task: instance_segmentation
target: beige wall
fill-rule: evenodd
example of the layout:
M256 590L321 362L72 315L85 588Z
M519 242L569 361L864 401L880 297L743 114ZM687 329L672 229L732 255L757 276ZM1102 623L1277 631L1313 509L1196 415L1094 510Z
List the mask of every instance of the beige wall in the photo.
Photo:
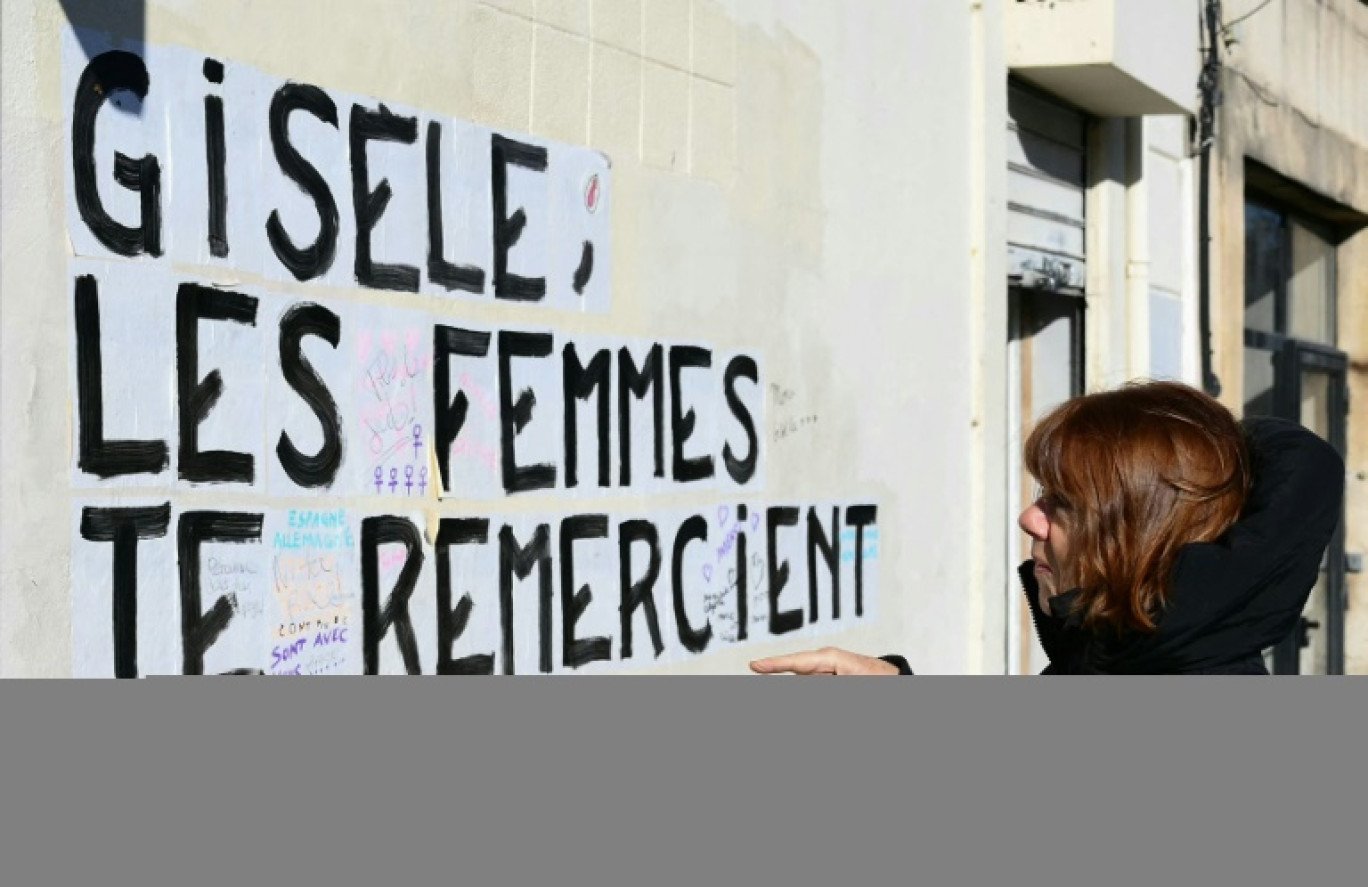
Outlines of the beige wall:
M1093 124L1090 144L1092 171L1088 197L1087 382L1090 391L1110 388L1132 379L1165 377L1198 384L1196 290L1193 245L1195 238L1194 162L1188 155L1188 118L1176 114L1141 118L1103 118Z
M1217 183L1213 191L1214 274L1212 327L1216 371L1222 383L1224 402L1237 410L1242 402L1244 159L1252 158L1311 190L1364 214L1368 208L1368 73L1368 8L1356 0L1277 0L1234 28L1235 45L1229 50L1217 139ZM1360 232L1343 244L1338 253L1339 347L1349 354L1351 404L1347 482L1346 551L1368 551L1368 428L1360 416L1368 393L1368 232ZM1362 574L1348 576L1350 603L1346 627L1346 671L1368 674L1368 579ZM1225 4L1228 20L1242 14L1242 4Z
M1368 11L1359 0L1275 0L1232 28L1234 41L1226 61L1242 79L1272 92L1282 102L1295 108L1310 124L1332 130L1358 144L1368 144L1368 86L1364 78L1368 67ZM1260 4L1262 0L1228 0L1223 4L1226 19L1233 21Z
M283 0L267 3L154 0L146 4L144 39L150 44L183 46L284 77L605 151L613 159L613 292L608 316L545 316L519 307L462 306L453 314L484 324L548 325L568 333L692 339L762 351L767 383L794 392L788 407L769 402L767 498L855 497L879 502L883 552L879 619L829 640L869 652L906 651L920 672L1001 670L1004 433L1001 424L1005 289L1001 245L1003 69L999 3L837 3L716 0L433 0L402 4L381 0ZM3 406L4 450L0 593L0 673L58 677L71 671L70 333L59 38L64 8L48 0L6 0L3 7ZM738 672L752 656L803 645L779 642L734 648L674 667L676 671ZM132 3L89 2L85 24L121 34ZM609 499L607 508L707 508L715 499L681 492L663 500ZM364 304L430 309L428 298L356 290L337 297ZM173 501L252 506L252 497L167 491ZM781 422L810 415L819 419L780 443L772 433ZM245 276L245 282L291 296L308 290ZM564 511L565 503L533 500L505 507Z
M1196 162L1191 153L1191 118L1168 114L1145 119L1146 150L1144 176L1147 198L1146 234L1148 238L1148 327L1139 332L1148 339L1148 365L1143 374L1153 377L1176 378L1200 387L1199 336L1196 255Z
M1199 20L1195 0L1146 0L1142 4L1125 0L1036 0L1006 4L1007 63L1024 77L1097 115L1122 117L1139 115L1193 113L1196 109L1197 53L1182 50L1196 45Z

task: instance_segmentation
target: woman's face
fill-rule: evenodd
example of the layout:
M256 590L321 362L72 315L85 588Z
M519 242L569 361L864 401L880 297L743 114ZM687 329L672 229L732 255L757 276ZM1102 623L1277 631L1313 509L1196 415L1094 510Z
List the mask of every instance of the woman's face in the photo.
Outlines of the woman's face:
M1059 507L1047 492L1040 492L1033 503L1020 514L1019 523L1020 528L1032 538L1031 556L1035 563L1035 573L1040 590L1040 602L1043 609L1047 600L1060 592L1064 586L1062 577L1067 566L1068 550L1068 532Z

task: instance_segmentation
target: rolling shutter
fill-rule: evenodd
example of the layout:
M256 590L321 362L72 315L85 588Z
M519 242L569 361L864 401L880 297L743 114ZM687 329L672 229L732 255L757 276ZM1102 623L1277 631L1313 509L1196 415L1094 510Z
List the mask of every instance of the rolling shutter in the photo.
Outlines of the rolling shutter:
M1086 283L1085 223L1087 119L1084 114L1012 82L1008 94L1008 271L1011 284L1081 295Z

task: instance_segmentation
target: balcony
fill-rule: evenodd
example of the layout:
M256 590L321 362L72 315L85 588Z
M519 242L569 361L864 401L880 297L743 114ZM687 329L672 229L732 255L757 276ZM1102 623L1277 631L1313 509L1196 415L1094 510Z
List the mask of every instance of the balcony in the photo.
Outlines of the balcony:
M1194 0L1008 0L1005 20L1007 65L1014 74L1097 116L1114 117L1172 114L1196 114L1198 104L1197 86L1200 68L1199 3Z

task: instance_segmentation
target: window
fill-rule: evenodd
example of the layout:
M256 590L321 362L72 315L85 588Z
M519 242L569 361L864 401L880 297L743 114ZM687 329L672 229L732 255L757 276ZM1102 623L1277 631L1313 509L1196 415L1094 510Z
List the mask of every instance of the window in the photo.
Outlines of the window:
M1245 209L1246 327L1332 346L1336 340L1334 301L1335 275L1335 246L1322 230L1316 230L1308 222L1250 198Z
M1274 411L1274 344L1288 338L1334 348L1337 339L1336 318L1336 247L1328 232L1314 222L1251 196L1245 204L1245 414L1268 415Z

